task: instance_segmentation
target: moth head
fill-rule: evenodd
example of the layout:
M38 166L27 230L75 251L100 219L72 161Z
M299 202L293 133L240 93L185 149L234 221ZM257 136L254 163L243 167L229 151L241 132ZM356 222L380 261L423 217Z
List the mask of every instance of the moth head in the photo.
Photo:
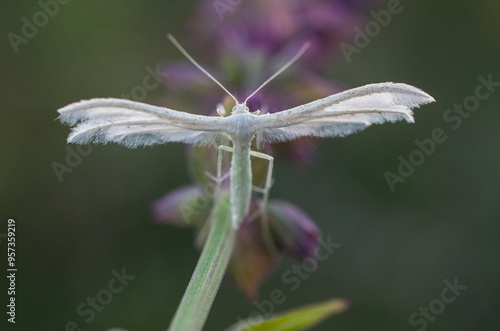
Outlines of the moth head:
M237 104L232 110L232 114L245 113L249 113L249 109L246 105L245 103L241 104Z

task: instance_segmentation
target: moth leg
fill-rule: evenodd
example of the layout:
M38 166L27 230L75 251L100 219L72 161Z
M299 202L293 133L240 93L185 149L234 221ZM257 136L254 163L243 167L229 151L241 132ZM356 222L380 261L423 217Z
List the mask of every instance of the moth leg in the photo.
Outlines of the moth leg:
M223 152L228 152L232 153L233 152L233 148L229 146L221 145L218 148L218 154L217 167L216 180L217 186L216 190L217 196L220 191L221 186L222 182L228 178L230 174L228 171L226 174L222 175L222 168Z
M225 174L220 178L219 178L215 175L214 175L208 171L204 171L204 174L211 180L216 183L221 182L221 183L229 177L229 172L228 172Z
M221 174L222 170L222 151L225 151L232 152L232 148L228 146L224 146L222 145L218 147L218 157L216 174L215 175L206 170L204 172L205 175L219 186L225 180L230 176L229 172L228 172L223 175Z
M250 155L254 157L266 160L269 162L264 187L259 187L253 186L253 190L257 192L262 193L263 196L259 207L261 215L265 215L265 211L267 204L271 187L273 183L272 178L272 174L274 161L273 157L267 154L259 152L254 151L250 151Z
M271 255L278 256L279 252L277 247L271 235L270 226L269 220L266 211L270 190L273 183L272 176L274 162L274 158L267 154L259 152L254 151L250 151L250 156L266 160L269 162L265 181L264 187L259 187L253 186L253 190L260 193L263 195L259 205L259 209L257 212L260 216L262 224L262 237L264 241L266 247Z
M218 178L209 172L210 171L205 170L204 172L205 176L206 176L211 180L216 183L218 182Z
M222 117L226 117L227 116L227 112L223 104L221 103L220 102L217 106L216 110L218 114Z

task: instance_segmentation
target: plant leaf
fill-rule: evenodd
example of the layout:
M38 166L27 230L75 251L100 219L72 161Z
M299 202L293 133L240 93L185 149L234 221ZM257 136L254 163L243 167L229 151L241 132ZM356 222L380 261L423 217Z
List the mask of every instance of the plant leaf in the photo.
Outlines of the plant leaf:
M283 313L277 315L273 315L264 319L258 320L248 320L239 322L225 331L296 331L303 330L318 324L330 316L343 312L348 308L348 304L346 300L340 299L334 299L305 306Z

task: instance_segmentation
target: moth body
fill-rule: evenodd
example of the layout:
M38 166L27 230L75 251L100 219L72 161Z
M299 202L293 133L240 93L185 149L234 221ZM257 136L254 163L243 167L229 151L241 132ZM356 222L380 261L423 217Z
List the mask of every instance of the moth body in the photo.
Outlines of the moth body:
M255 136L256 130L255 115L251 114L247 106L243 104L239 104L233 108L232 114L225 119L228 121L228 133L233 143L233 152L230 171L230 199L232 208L231 212L233 225L237 226L248 212L251 198L252 186L252 178L250 154L251 143Z

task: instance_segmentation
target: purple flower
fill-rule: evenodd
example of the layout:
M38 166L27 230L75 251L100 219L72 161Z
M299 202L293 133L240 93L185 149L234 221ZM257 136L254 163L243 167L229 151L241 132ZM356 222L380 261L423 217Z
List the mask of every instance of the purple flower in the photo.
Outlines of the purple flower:
M229 276L246 295L250 302L258 298L258 288L265 278L269 275L280 260L280 253L284 253L300 261L312 255L318 246L321 234L318 228L306 214L297 207L287 201L270 201L266 215L259 215L255 220L253 216L258 210L258 202L255 198L252 202L252 208L249 214L242 224L236 237L234 251L228 269Z
M280 250L297 259L302 260L313 255L320 238L320 232L315 224L304 212L294 205L285 201L270 201L268 208L268 214L275 241L277 246Z

